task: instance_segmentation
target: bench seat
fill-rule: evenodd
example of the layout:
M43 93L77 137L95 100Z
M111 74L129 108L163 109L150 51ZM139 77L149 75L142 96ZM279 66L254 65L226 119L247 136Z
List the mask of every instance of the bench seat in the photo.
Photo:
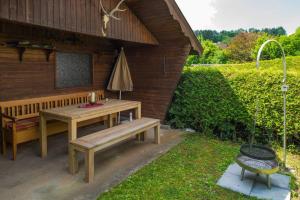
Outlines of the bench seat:
M125 124L123 124L91 134L77 139L70 142L72 158L70 169L70 171L73 175L78 169L77 152L81 152L85 153L85 161L86 175L85 180L90 183L93 179L94 173L94 153L101 150L134 136L142 132L145 132L150 129L154 128L155 139L155 143L158 144L160 143L160 135L159 131L160 127L160 120L156 119L148 118L140 118L142 119L137 119ZM71 171L72 169L75 171Z
M16 121L16 130L18 131L26 129L33 127L38 126L39 122L39 117L31 117L33 118L23 119L22 119L18 121ZM11 121L7 123L6 126L7 129L12 129L13 127L13 122Z

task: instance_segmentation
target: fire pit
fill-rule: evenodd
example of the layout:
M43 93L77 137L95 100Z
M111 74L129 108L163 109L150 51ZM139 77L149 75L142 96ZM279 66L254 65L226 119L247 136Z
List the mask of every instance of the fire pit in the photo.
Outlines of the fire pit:
M270 160L261 160L255 159L241 154L237 156L236 161L238 165L242 168L241 176L241 180L245 179L244 178L245 170L255 173L258 175L261 174L263 174L267 176L267 184L269 189L271 189L271 184L270 175L275 173L279 171L279 167L278 163L276 159Z
M249 144L245 144L241 146L240 151L241 154L249 157L254 159L263 160L274 160L276 157L276 153L270 148L260 145Z

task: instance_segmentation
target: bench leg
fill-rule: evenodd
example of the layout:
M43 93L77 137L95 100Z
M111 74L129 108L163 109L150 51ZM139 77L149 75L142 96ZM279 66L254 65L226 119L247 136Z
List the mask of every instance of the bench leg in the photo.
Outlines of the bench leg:
M5 157L6 155L6 131L4 130L2 130L2 152Z
M75 148L72 144L69 144L69 154L70 152L69 159L70 159L69 162L69 170L71 174L73 174L77 173L78 169L78 165L77 152Z
M155 141L156 144L160 144L160 125L158 125L154 127L154 131Z
M85 181L89 183L93 182L94 174L94 150L88 150L87 152L86 150L85 157L85 168L86 174Z
M139 134L139 141L144 142L146 139L146 131Z
M13 126L12 137L12 153L13 153L12 157L13 155L12 159L15 160L16 160L17 152L17 145L16 130L15 132L16 128L14 127Z
M140 133L136 135L136 140L140 142L147 140L146 139L146 131L141 133Z
M47 122L44 116L42 115L40 115L40 133L39 137L40 151L41 157L44 158L47 156Z
M147 131L146 131L142 133L142 141L146 141L147 137Z
M12 148L13 155L12 158L14 160L16 160L17 150L17 144L14 142L13 141Z

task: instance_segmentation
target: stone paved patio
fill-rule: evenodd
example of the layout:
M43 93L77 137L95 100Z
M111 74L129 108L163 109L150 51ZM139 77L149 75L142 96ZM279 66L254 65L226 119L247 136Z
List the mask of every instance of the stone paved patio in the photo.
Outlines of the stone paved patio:
M262 175L257 176L256 174L246 171L245 174L245 179L241 182L241 169L238 164L231 164L228 168L223 175L219 180L217 184L222 187L250 196L254 196L260 199L284 200L290 200L290 189L289 185L290 183L290 177L283 175L279 174L275 174L271 175L271 179L272 187L273 188L269 189L266 184L266 176Z
M21 145L18 150L18 156L16 161L12 161L0 155L0 199L7 200L74 200L83 200L96 199L99 194L117 184L149 162L163 154L181 141L180 132L173 130L161 130L162 140L162 145L156 145L152 143L153 137L153 133L148 133L148 139L143 143L138 142L133 139L127 141L96 154L95 159L95 181L91 184L87 184L83 181L84 173L83 158L81 155L80 164L80 170L78 174L73 176L68 173L67 154L67 138L66 134L49 137L48 142L48 157L42 160L38 155L38 143L36 141ZM84 135L94 131L103 129L103 126L92 126L79 129L79 135Z

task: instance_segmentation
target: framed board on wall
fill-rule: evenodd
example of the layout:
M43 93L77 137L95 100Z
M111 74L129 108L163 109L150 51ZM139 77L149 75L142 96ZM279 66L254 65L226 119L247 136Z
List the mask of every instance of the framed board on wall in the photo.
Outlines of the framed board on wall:
M58 51L56 53L56 64L55 75L56 73L55 87L59 89L68 88L75 88L92 86L93 80L93 56L92 54L84 53L62 52Z

